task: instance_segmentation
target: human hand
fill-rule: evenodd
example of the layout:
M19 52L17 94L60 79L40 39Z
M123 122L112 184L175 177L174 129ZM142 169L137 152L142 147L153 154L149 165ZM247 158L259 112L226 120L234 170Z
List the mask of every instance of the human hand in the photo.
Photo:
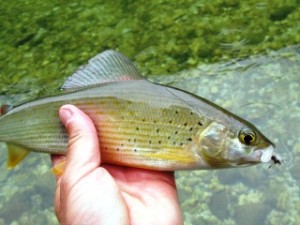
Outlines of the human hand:
M55 196L55 211L60 224L65 225L81 225L85 224L92 225L96 224L107 225L119 225L126 224L137 225L158 224L168 225L183 224L177 197L177 193L174 178L173 172L161 172L111 165L101 165L101 159L100 148L96 129L89 117L76 107L71 105L65 105L60 109L59 114L62 121L66 128L69 135L68 150L66 158L66 164L63 175L57 177L57 184ZM52 160L54 165L61 160L61 156L52 156Z

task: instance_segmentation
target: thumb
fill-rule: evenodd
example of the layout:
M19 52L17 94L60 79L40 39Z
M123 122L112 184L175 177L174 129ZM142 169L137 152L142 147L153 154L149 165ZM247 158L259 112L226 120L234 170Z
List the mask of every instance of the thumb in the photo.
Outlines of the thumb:
M76 107L72 105L65 105L60 108L59 115L61 119L67 130L69 136L68 141L68 148L66 162L65 175L77 176L80 180L80 176L89 173L100 165L100 155L99 142L98 138L97 131L92 121L86 114Z

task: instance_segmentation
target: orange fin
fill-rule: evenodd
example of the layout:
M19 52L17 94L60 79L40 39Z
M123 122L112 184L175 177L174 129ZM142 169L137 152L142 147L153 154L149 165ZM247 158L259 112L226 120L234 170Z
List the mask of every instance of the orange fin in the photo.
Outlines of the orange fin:
M11 143L7 145L8 149L8 160L7 165L8 169L12 169L13 168L21 162L30 152L29 150L23 147L13 144L12 145Z
M63 174L66 163L66 158L64 158L62 159L52 167L51 172L56 176L61 176Z

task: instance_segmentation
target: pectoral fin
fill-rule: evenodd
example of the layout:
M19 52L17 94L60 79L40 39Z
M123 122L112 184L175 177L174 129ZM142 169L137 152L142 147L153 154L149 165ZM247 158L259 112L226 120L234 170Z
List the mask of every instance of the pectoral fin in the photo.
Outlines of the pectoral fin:
M12 169L13 168L21 162L30 152L29 150L23 147L13 144L12 145L11 143L7 145L8 149L8 160L7 165L8 169Z
M53 166L51 170L52 172L55 176L61 176L63 173L65 168L66 162L66 157L65 157L61 159L60 160L60 161Z

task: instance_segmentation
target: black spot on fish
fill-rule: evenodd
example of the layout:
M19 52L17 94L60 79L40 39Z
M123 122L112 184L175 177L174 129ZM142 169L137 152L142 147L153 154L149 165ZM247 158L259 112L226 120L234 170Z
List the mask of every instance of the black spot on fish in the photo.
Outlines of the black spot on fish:
M158 142L158 144L161 144L162 143L160 139Z
M109 148L105 147L105 151L106 150Z
M136 138L134 138L133 142L134 140L134 144L136 142Z
M139 127L136 127L137 132L139 129Z
M121 116L122 119L124 119L124 116Z
M153 143L151 142L153 141L149 140L149 144Z
M159 127L156 131L158 134L160 130L159 131Z
M128 139L128 142L131 142L131 139Z
M170 120L169 122L171 125L172 121L172 120Z
M187 138L187 141L192 141L192 138Z
M193 112L190 112L190 115L193 115Z
M183 144L184 143L180 143L181 147Z
M191 131L193 130L193 127L192 127L188 130Z
M125 146L124 145L122 142L121 146Z
M156 120L154 120L153 123L156 123Z
M138 149L134 149L135 153L137 150Z
M176 145L176 142L174 140L173 145Z
M172 136L168 136L168 139L172 138L170 137Z
M178 111L176 109L175 114L178 114Z
M203 126L203 125L199 120L198 124L199 126Z
M184 126L187 126L187 123L184 123Z
M117 151L119 151L119 148L117 148Z
M178 131L175 131L175 134L178 134Z
M145 119L142 119L142 122L145 122Z

